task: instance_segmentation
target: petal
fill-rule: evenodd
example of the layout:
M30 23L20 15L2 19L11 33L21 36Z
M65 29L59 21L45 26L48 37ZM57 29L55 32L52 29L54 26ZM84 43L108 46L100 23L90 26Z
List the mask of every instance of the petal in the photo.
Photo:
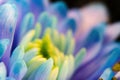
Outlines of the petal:
M80 40L80 41L84 40L84 39L88 34L92 28L97 27L95 26L101 23L105 23L108 22L108 15L106 7L105 8L104 4L100 3L92 3L80 9L80 14L81 18L80 16L81 19L79 23L82 25L78 26L78 28L76 32L76 37L75 35L76 40Z
M5 52L7 48L9 43L9 39L1 39L0 42L0 60L4 54L4 52Z
M35 30L30 30L22 39L20 43L20 45L24 45L25 50L27 46L30 41L32 41L35 35Z
M10 55L11 45L13 40L15 28L16 27L17 15L18 15L16 7L13 3L6 3L2 5L1 4L0 11L0 39L6 38L10 40L9 43L10 41L9 47L7 47L7 50L3 56L2 60L3 60L4 63L5 61L6 66L9 60Z
M30 8L31 10L35 15L36 18L39 14L40 13L48 8L49 8L50 2L49 0L30 0Z
M32 73L38 69L40 65L44 63L46 60L47 59L40 57L42 56L37 56L35 57L27 63L28 65L28 70L24 78L24 80L28 80L28 79L32 74Z
M57 80L58 73L59 71L59 67L54 67L51 72L49 77L48 80Z
M102 45L103 39L104 35L103 37L105 24L101 24L99 25L91 30L91 31L84 41L81 43L82 44L81 48L82 47L86 48L87 52L87 54L85 58L83 63L85 63L92 59L93 58L98 54L100 50ZM81 44L76 44L79 46Z
M37 23L36 22L35 29L35 35L33 39L34 40L40 37L42 29L41 28L41 24Z
M10 59L10 67L14 64L16 60L23 59L24 55L24 50L23 46L18 46L13 52Z
M15 80L15 79L11 77L7 77L6 80Z
M22 21L20 29L20 33L19 36L21 40L22 38L28 31L29 30L33 28L34 24L34 15L31 13L27 13L29 14L26 14Z
M25 53L24 58L24 59L26 63L31 60L31 59L37 55L38 49L34 48L32 49L31 49Z
M57 18L54 16L46 12L43 12L43 13L39 15L38 20L38 21L42 26L43 30L45 26L45 28L48 27L55 28L57 25Z
M67 80L68 78L69 67L68 64L69 64L67 59L65 59L60 68L59 73L57 79L58 80Z
M25 75L27 71L27 67L24 61L19 59L18 61L17 59L11 67L9 75L17 80L22 80L22 79Z
M120 48L115 48L117 49L113 49L110 53L110 54L107 59L103 65L103 66L100 67L90 78L90 80L92 80L100 76L101 74L106 68L111 67L117 62L120 57Z
M0 80L6 80L6 76L7 74L5 65L2 61L0 64Z
M106 28L105 35L105 44L107 41L107 43L112 41L116 39L120 34L120 22L116 22L118 23L115 23L111 25L110 25Z
M57 16L59 18L57 19L65 18L67 15L67 9L68 11L66 4L65 3L61 1L62 2L57 2L51 5L49 9L48 10L49 12Z
M67 54L73 54L75 45L75 42L72 36L72 31L70 29L68 32L67 30L66 39L66 44L65 42L66 46L65 44L65 49L64 53Z
M76 21L72 18L68 18L64 20L62 24L61 22L62 25L60 27L60 31L64 33L65 33L69 30L70 30L74 33L75 33L77 26Z
M120 71L115 74L115 78L120 79Z
M83 48L76 54L75 59L75 69L77 69L80 65L85 57L86 53L86 49L84 48Z
M114 73L111 68L107 68L102 74L99 79L108 80L112 80L112 78L114 75Z
M38 69L34 72L32 74L29 78L28 80L47 80L49 76L53 66L53 59L51 58L47 60L47 61L40 65Z
M115 60L114 63L109 62L107 63L108 60L114 60L112 59L115 58L117 58L119 55L119 51L116 50L120 47L120 46L114 46L114 47L108 50L107 49L108 48L103 47L104 50L105 48L105 50L101 51L99 55L98 55L94 58L85 64L80 66L75 72L73 76L72 75L72 80L84 80L89 79L89 76L90 78L93 74L96 76L93 76L97 78L93 79L93 78L90 80L94 80L98 79L101 74L104 70L101 71L101 73L99 73L99 76L95 75L95 71L96 73L98 69L99 70L102 66L107 66L108 64L108 67L113 67L109 64L113 64L117 62ZM115 51L117 53L111 53ZM113 58L110 59L110 56L113 57ZM109 44L108 46L110 46Z

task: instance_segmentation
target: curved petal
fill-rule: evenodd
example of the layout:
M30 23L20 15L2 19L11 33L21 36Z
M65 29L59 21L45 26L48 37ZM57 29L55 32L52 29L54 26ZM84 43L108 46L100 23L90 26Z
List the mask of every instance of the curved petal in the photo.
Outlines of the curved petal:
M8 47L7 46L7 50L3 56L2 61L3 59L3 63L4 61L6 65L9 59L11 47L11 45L13 41L14 34L16 26L17 16L18 13L17 12L16 6L12 3L9 2L9 3L4 4L0 6L0 39L2 39L6 38L10 40L10 43Z

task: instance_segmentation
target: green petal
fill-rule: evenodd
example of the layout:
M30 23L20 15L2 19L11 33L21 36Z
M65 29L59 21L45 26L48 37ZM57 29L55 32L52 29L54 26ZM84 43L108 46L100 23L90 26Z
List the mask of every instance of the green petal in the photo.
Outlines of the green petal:
M69 69L68 77L70 78L74 71L75 64L75 60L73 55L69 55L68 58L68 65L70 66Z
M29 14L25 15L24 20L23 18L22 23L20 29L20 40L28 30L32 29L32 28L34 24L34 15L31 13L27 13Z
M82 48L77 54L75 57L75 69L77 69L82 62L86 54L86 49L84 48Z
M32 30L28 32L23 38L20 44L23 45L24 45L25 49L26 47L30 41L34 38L35 32L35 30Z
M40 37L41 29L41 24L40 23L36 23L35 30L35 35L33 39L34 40Z
M59 67L54 67L51 72L49 77L48 80L57 80L58 73L59 71Z
M51 58L47 60L47 61L40 65L38 69L34 72L32 74L28 80L48 80L48 78L52 69L53 65L53 59Z
M57 79L58 80L67 80L68 78L68 73L69 69L67 68L69 68L68 64L69 64L67 59L65 59L65 60L61 66L60 69Z
M37 55L38 49L34 48L32 49L31 49L25 53L24 58L24 59L26 63L31 60L31 59Z
M28 70L23 80L28 80L28 79L33 72L37 69L38 69L39 66L47 60L45 58L41 58L38 56L34 57L28 64Z

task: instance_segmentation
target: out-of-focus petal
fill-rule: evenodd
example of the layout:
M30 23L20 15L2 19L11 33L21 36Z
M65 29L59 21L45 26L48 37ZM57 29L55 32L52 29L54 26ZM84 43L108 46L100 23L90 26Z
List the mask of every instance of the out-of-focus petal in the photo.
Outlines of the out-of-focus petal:
M26 47L30 41L34 38L35 34L35 30L30 30L22 39L20 43L22 46L23 44L25 49Z
M6 80L6 76L7 74L5 65L2 61L0 64L0 80Z
M53 14L57 16L56 17L60 20L64 18L66 18L67 14L67 9L68 11L66 4L65 3L61 1L62 2L57 2L52 4L50 7L49 9L48 7L48 11Z
M20 29L20 33L19 35L20 39L19 37L20 40L25 34L26 33L31 29L33 28L34 24L34 15L31 13L27 13L29 14L26 14L22 21Z
M87 52L87 54L84 60L84 64L85 63L93 58L98 54L100 50L102 45L103 39L104 35L103 37L104 32L105 24L101 24L99 25L91 30L91 31L84 41L81 43L82 45L82 47L86 48ZM79 46L77 48L81 45L79 44L76 44Z
M93 27L97 27L95 26L101 23L106 23L108 20L108 16L106 8L102 3L94 3L89 5L88 5L80 9L80 14L81 18L80 22L81 20L80 24L82 25L78 26L79 28L77 30L75 38L78 40L82 40L80 41L84 40L85 36L86 38L86 34L87 36L89 32Z
M120 70L119 72L115 74L115 78L120 79Z
M8 1L9 0L0 0L0 5L1 5Z
M106 26L105 35L105 42L107 42L107 43L112 41L115 40L119 35L120 37L120 22L118 22L113 24L112 24L107 27Z
M111 60L114 58L110 59L109 57L111 57L109 56L114 57L114 55L117 55L116 57L119 56L119 52L118 55L117 54L116 48L117 50L120 46L115 46L111 48L109 50L108 47L109 46L111 47L113 45L108 45L108 46L102 48L106 50L101 50L103 51L99 53L102 53L100 54L94 58L90 61L86 63L86 64L81 66L77 69L72 77L72 80L78 80L76 79L80 80L78 79L83 80L90 79L88 78L96 72L96 71L100 69L100 67L105 65L105 62L107 62L108 57L110 61ZM99 74L99 76L98 76L94 79L92 78L91 80L95 80L99 78L100 76L102 72ZM116 54L112 53L112 51L116 51ZM107 65L110 63L106 64ZM109 67L111 67L110 65Z
M15 80L15 79L11 77L7 77L6 80Z
M38 21L41 25L43 30L48 27L55 28L57 25L57 18L54 16L46 12L43 12L43 13L39 15L38 20Z
M116 62L117 61L119 60L120 56L120 48L115 48L117 49L113 49L110 53L107 59L103 65L89 78L90 80L97 79L106 68L113 66Z
M99 79L108 80L112 80L112 78L114 75L114 73L111 68L107 68L102 74Z
M80 65L85 57L86 53L86 49L84 48L83 48L76 54L75 59L75 68L77 69Z
M36 18L39 14L40 13L48 8L49 8L50 2L49 4L49 0L30 0L30 9L35 15Z
M81 22L79 21L81 21L81 17L80 12L78 9L71 9L73 10L69 10L67 16L68 18L72 18L76 21L77 25L77 27L80 26Z
M59 72L57 79L58 80L67 80L68 76L69 69L67 68L69 68L68 64L69 64L67 59L65 60L64 61L61 66Z
M75 33L77 26L76 21L72 18L68 18L62 21L64 22L60 23L63 25L60 25L59 29L60 27L60 32L66 33L69 29L70 30L74 33Z
M54 67L50 74L50 75L48 79L49 80L57 80L58 73L59 71L59 67Z

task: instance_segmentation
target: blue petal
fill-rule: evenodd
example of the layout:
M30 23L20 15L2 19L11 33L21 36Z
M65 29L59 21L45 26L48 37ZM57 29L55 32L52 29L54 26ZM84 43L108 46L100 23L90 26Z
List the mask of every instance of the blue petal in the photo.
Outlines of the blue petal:
M6 38L9 39L10 43L8 48L7 49L7 50L3 56L2 58L3 62L7 65L7 64L9 60L10 55L11 45L13 41L14 33L16 27L17 15L18 15L16 7L13 3L6 3L0 6L0 39L1 39L5 38L6 40Z
M70 18L66 19L63 23L62 29L65 33L66 32L69 30L72 30L73 34L76 30L76 26L77 27L76 21L72 18ZM64 28L66 31L63 30Z
M50 10L54 13L57 13L58 16L65 18L67 14L67 7L65 3L61 1L62 2L57 2L53 4L52 5Z
M112 78L114 75L114 73L111 68L107 68L100 77L100 79L107 80L112 80Z
M6 80L15 80L15 79L11 77L7 77Z
M57 25L57 18L54 16L53 16L46 12L43 12L43 13L39 15L38 22L40 22L40 23L44 29L45 26L46 27L56 27Z
M107 47L104 47L102 48L106 50L102 50L99 55L98 55L94 58L88 62L84 65L81 66L77 69L72 77L72 80L86 80L90 78L88 77L90 77L99 69L106 64L104 63L107 62L107 61L110 56L113 57L115 57L112 55L116 55L117 53L117 52L116 50L116 54L113 54L112 51L115 50L120 47L120 46L116 46L118 45L114 46L115 47L111 48L108 50L107 51ZM101 75L100 73L99 76L95 75L97 76L93 76L97 78L91 80L95 80L99 78L100 74ZM118 55L119 55L119 51L118 50ZM102 73L104 70L101 71L101 72ZM108 66L111 67L113 66ZM109 46L111 45L107 45ZM112 47L112 44L111 46Z
M23 46L18 46L13 52L10 59L10 68L16 60L23 59L24 55L24 50Z
M4 54L4 52L5 52L7 48L9 43L9 39L4 39L0 40L0 60Z
M9 76L10 76L16 79L17 80L22 80L22 79L25 75L27 71L27 67L24 61L19 59L18 61L17 59L11 67Z
M0 38L8 38L13 39L13 35L15 30L17 18L17 10L15 5L10 3L7 3L3 5L0 7L0 31L1 35L0 33Z
M105 62L100 69L99 69L91 76L89 80L92 80L100 76L101 74L106 68L111 67L117 62L120 57L120 48L116 48L112 50L109 55L110 55L106 61Z
M88 36L83 43L83 46L82 47L86 48L87 52L87 56L85 58L84 63L88 62L89 61L96 56L97 56L102 46L103 39L104 35L103 36L104 32L105 24L101 24L91 30L90 34Z

